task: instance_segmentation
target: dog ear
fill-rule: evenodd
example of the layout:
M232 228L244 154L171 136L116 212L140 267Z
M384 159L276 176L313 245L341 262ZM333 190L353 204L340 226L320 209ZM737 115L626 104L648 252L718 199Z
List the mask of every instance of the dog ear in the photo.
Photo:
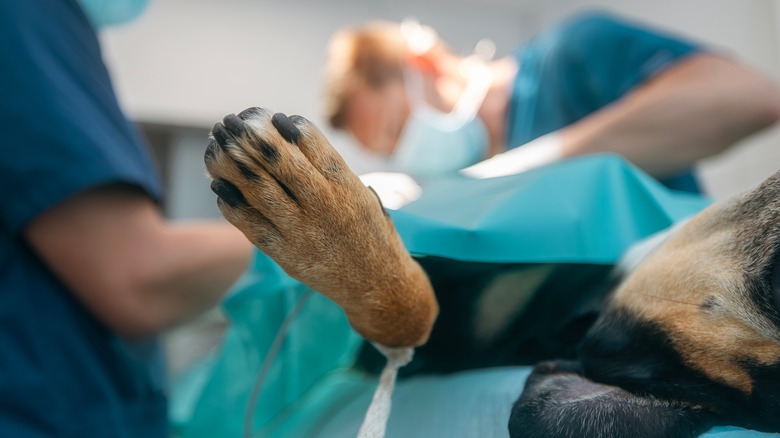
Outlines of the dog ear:
M702 408L681 402L657 399L652 397L635 395L618 387L596 383L581 376L578 362L544 362L535 368L526 383L524 391L512 408L509 424L509 432L511 438L558 437L596 438L675 437L696 437L714 425L712 414Z

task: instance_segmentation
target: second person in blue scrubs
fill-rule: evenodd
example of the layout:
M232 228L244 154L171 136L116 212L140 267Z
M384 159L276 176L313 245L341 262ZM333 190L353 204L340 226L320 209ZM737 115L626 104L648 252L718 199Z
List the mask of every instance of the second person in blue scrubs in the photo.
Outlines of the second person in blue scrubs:
M509 56L488 63L493 80L476 115L484 128L485 145L478 160L524 145L548 133L554 133L561 158L600 152L619 153L672 189L699 192L699 186L691 170L698 160L720 153L742 139L775 123L780 117L780 89L766 77L729 56L709 50L680 38L605 13L587 13L572 18L541 32ZM412 71L419 77L426 105L446 114L457 103L468 83L460 66L464 58L455 54L439 39L425 53L412 53L397 23L376 22L338 32L332 39L326 68L326 114L332 126L350 132L364 148L381 155L393 156L414 106L406 83ZM424 144L415 153L426 154Z

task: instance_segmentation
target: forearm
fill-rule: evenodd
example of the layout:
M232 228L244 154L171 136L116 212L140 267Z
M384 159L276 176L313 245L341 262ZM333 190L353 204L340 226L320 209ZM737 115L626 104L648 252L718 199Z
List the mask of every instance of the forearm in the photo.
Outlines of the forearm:
M213 306L245 269L251 256L251 245L241 232L228 223L218 222L178 225L165 220L155 205L142 192L118 186L100 188L77 195L54 207L31 222L25 231L25 238L46 264L78 299L101 321L118 334L133 338L151 336Z
M138 279L136 290L140 314L146 313L143 319L148 322L148 332L154 332L168 328L199 314L215 305L247 267L251 256L251 245L243 234L231 225L217 222L202 222L183 224L168 224L161 232L158 239L146 250L146 256L142 257L135 273L129 273L128 277Z
M780 116L780 92L770 80L755 72L726 59L710 55L698 55L672 68L615 103L560 131L561 153L565 157L601 152L613 152L622 155L652 175L662 177L676 174L689 168L700 159L717 154L742 139L776 122Z

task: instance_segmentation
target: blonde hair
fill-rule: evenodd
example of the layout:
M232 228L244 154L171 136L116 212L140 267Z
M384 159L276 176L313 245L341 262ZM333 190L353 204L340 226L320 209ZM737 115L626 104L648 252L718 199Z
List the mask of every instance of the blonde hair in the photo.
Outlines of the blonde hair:
M354 92L361 87L367 87L371 89L379 89L389 82L403 79L403 68L408 55L407 46L401 34L400 23L384 21L372 21L357 27L344 29L334 34L329 43L325 66L325 115L332 128L345 128L345 115L349 101Z

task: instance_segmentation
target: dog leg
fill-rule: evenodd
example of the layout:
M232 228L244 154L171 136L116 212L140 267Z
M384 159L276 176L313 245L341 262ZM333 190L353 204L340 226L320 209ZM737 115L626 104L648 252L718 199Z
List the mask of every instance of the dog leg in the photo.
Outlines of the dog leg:
M327 296L343 308L352 326L364 337L389 347L418 346L427 340L438 311L438 306L426 274L407 252L377 197L359 180L316 127L303 117L286 115L259 108L250 108L236 115L231 114L215 125L211 134L213 138L206 151L205 160L219 207L226 219L242 231L252 243L276 261L288 274Z

